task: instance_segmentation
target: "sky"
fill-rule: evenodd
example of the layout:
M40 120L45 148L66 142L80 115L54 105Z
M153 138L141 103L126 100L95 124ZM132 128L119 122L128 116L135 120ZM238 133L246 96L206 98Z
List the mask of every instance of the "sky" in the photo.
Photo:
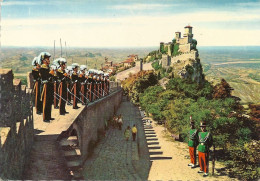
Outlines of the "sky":
M60 38L62 42L66 41L69 47L136 47L159 46L159 42L170 42L174 37L174 33L177 31L184 33L184 27L190 24L193 28L194 39L198 41L198 46L260 46L260 0L255 1L239 0L201 0L197 1L191 0L130 0L126 1L118 0L47 0L3 0L1 8L1 42L2 46L20 46L24 47L33 46L53 46L54 39L58 45Z

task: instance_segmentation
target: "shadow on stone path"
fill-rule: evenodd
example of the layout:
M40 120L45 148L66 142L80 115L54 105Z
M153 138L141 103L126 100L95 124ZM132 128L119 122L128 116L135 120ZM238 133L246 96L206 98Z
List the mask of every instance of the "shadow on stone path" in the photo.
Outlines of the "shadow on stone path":
M145 139L144 131L142 125L141 117L139 109L132 104L124 97L120 106L117 112L117 115L122 114L123 120L123 125L122 130L115 128L110 127L106 134L105 138L101 140L95 149L93 154L91 158L86 161L84 171L83 171L85 179L98 180L147 180L150 168L149 154ZM136 124L138 130L137 139L134 143L131 136L129 141L126 141L123 134L125 129L128 125L132 128L133 124Z

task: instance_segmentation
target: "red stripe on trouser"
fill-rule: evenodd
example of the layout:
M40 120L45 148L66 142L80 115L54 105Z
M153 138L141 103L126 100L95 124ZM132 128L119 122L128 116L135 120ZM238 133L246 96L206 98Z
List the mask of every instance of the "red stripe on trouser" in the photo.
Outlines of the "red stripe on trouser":
M76 83L74 83L74 88L73 86L74 90L73 102L73 106L75 109L76 105Z
M62 88L63 84L61 81L59 88L58 92L59 91L60 98L59 99L59 106L60 104L59 109L60 114L61 112L61 104L62 98L61 100L62 95L62 91L63 87Z
M208 153L198 152L199 160L200 170L203 171L205 172L203 173L208 173L208 164L209 154Z
M190 155L191 163L195 165L196 163L196 151L195 147L189 147L189 151Z

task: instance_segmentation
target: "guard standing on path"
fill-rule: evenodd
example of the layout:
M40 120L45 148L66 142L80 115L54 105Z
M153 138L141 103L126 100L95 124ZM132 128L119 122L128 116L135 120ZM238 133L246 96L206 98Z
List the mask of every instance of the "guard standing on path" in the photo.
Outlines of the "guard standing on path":
M188 135L189 133L189 139L188 143L190 156L191 162L191 163L187 165L192 167L190 168L195 168L196 166L196 148L198 144L198 132L196 128L195 130L195 123L193 119L192 121L192 116L190 116L190 122L191 130L190 128Z
M59 83L58 91L59 97L59 111L60 115L65 115L67 113L65 108L66 104L67 96L67 82L69 78L66 72L65 73L66 64L67 62L65 58L60 58L60 67L57 72L57 75Z
M38 64L38 57L35 57L32 62L32 64L34 67L32 70L32 75L34 79L34 86L33 90L35 94L35 104L36 112L37 114L41 114L42 112L42 106L44 105L42 105L40 89L41 85L41 81L39 73L39 69L42 67Z
M132 136L134 142L136 138L137 130L136 125L134 123L132 130Z
M52 77L49 66L50 62L50 59L51 55L47 52L41 52L38 58L39 64L41 65L41 69L40 67L39 71L41 79L41 99L43 102L43 121L46 122L50 122L51 118L51 108L53 100L53 86L51 80L52 82Z
M213 144L213 140L212 136L210 132L206 131L206 122L201 122L201 124L200 126L202 131L198 133L199 140L198 153L200 169L201 170L197 172L200 173L204 173L203 177L207 177L208 176L208 172L209 156L209 150L210 148Z

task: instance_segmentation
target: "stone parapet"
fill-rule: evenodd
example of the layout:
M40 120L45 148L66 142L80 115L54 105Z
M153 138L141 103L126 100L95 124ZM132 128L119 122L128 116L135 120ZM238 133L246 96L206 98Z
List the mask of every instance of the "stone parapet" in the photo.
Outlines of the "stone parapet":
M20 79L14 79L13 73L11 69L0 69L0 88L1 92L0 101L0 140L1 144L0 149L0 180L11 179L21 179L22 174L25 163L28 158L31 147L33 143L33 120L32 111L31 96L31 92L27 90L26 86L22 85Z

